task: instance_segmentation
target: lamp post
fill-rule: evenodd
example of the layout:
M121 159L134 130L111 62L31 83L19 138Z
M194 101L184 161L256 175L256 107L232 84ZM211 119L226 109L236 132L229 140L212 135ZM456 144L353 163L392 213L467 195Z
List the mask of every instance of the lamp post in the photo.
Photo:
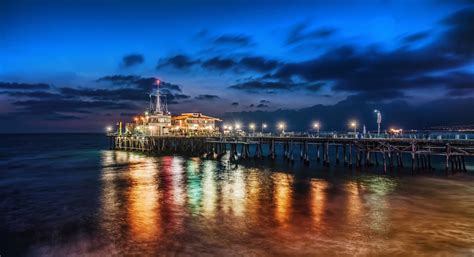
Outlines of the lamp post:
M285 124L282 122L281 121L278 125L278 127L281 131L281 134L284 134Z
M354 129L354 135L356 135L357 131L357 122L356 121L352 121L351 123L351 127L355 128Z
M253 123L252 122L249 126L253 134L255 134L255 124Z
M317 135L319 138L320 130L320 126L319 122L315 122L313 125L313 126L317 131Z
M261 133L263 134L265 128L267 128L267 124L265 123L263 123L261 127Z
M377 125L377 129L378 127L377 132L378 136L380 136L381 124L382 120L382 116L380 111L376 109L376 110L373 111L376 113Z

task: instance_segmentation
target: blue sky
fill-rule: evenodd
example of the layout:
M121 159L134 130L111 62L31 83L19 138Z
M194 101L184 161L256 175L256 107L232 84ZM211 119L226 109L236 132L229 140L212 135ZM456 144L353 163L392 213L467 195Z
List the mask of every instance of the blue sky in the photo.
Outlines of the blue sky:
M27 133L38 123L43 131L100 131L104 125L118 119L127 120L129 115L146 107L146 91L142 102L139 98L120 98L121 89L135 86L153 76L179 88L169 88L171 112L200 111L223 117L250 119L264 111L277 118L279 110L299 110L320 105L329 109L324 112L316 108L311 116L331 117L331 112L348 101L362 109L388 105L387 113L393 112L394 104L408 103L416 110L419 105L429 106L434 101L451 101L468 103L473 94L473 66L474 40L470 34L469 22L474 20L472 1L420 0L416 1L222 1L130 1L6 1L0 3L0 84L0 113L4 119L16 120ZM428 118L422 122L412 119L400 121L401 125L415 127L470 123L470 119L441 120ZM136 76L133 81L102 79L106 76ZM48 84L45 88L18 86L20 82L29 85L41 83ZM16 131L13 124L0 130L4 132ZM342 118L358 115L345 112ZM118 97L106 99L107 92ZM371 119L363 113L358 119ZM339 124L335 119L327 124Z

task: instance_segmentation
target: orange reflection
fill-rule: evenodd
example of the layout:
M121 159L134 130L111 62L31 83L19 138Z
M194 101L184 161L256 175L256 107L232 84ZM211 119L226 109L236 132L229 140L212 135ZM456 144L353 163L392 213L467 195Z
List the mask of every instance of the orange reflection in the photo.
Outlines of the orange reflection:
M261 194L261 181L259 181L258 172L262 172L258 170L250 170L247 177L246 182L247 186L246 193L247 191L246 202L246 207L247 213L250 217L250 220L255 221L259 221L258 217L259 213L262 209L259 201Z
M359 217L360 217L362 210L362 202L360 192L361 189L359 184L355 182L350 182L345 185L345 189L347 192L347 211L348 219L354 220L355 219Z
M129 175L131 185L128 192L128 215L131 233L133 235L133 239L139 241L147 241L154 240L159 237L160 230L159 213L159 198L156 177L158 170L156 165L150 158L143 158L142 162L136 163L130 166Z
M293 182L293 177L287 174L281 173L275 173L272 175L273 179L275 188L274 189L274 201L276 206L275 211L275 217L278 222L283 225L288 225L289 220L290 216L290 210L291 206L292 192L291 186Z
M322 226L322 221L324 214L327 198L326 200L327 195L326 190L328 186L327 182L323 180L312 180L311 183L311 207L312 219L315 226L320 227Z

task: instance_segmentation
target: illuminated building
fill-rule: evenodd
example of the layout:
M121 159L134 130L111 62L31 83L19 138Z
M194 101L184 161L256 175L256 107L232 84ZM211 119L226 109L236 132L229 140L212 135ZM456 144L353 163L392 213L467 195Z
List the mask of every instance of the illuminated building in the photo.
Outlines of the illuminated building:
M181 115L172 117L173 132L177 133L192 134L206 134L216 132L217 128L216 127L216 122L222 121L220 119L204 115L201 113L182 113Z

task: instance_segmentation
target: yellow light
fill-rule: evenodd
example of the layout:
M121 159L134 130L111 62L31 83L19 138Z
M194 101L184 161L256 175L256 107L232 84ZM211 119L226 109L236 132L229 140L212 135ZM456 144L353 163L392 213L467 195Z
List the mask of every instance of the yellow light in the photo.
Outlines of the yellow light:
M237 123L236 122L235 127L236 129L240 129L240 127L241 125Z
M278 126L280 129L284 129L285 128L285 124L282 122L281 121L278 125Z
M354 121L352 122L351 123L351 127L356 127L357 123Z
M112 129L113 128L109 126L106 128L109 133Z
M255 129L255 124L252 123L248 126L252 129Z
M319 123L317 121L316 124L315 122L313 126L316 128L320 127L319 126Z

